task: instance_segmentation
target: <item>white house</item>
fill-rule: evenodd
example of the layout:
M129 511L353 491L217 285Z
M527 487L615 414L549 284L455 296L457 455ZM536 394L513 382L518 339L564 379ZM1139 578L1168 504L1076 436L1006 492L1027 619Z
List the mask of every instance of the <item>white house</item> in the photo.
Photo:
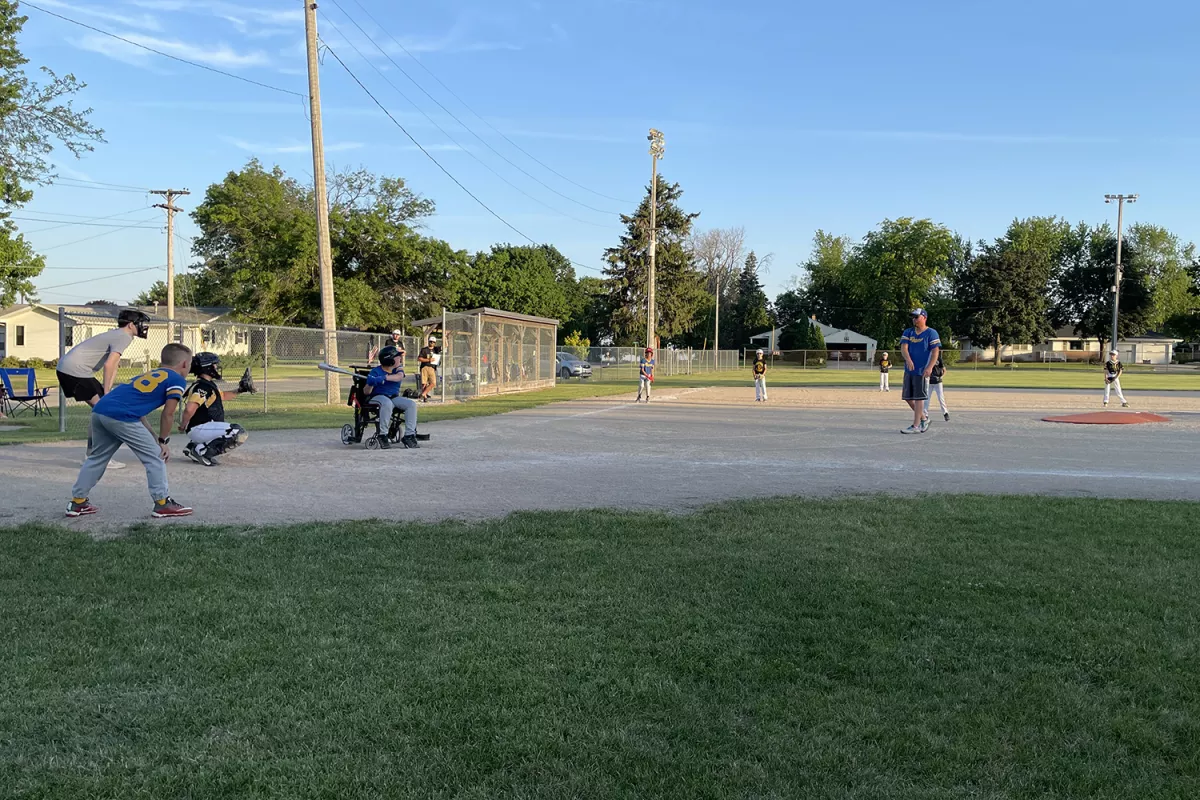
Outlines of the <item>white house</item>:
M877 340L848 329L838 329L820 322L814 318L809 321L819 329L824 339L831 360L858 361L873 363L877 344ZM778 350L778 344L783 328L778 328L750 337L751 347L762 348L771 352Z
M1079 361L1096 360L1103 356L1099 340L1092 338L1084 338L1075 333L1073 326L1065 326L1056 330L1042 342L1037 344L1001 344L1001 356L1003 360L1028 361ZM1172 363L1175 347L1183 340L1152 332L1118 340L1117 349L1123 362L1130 363L1164 365ZM963 358L974 358L985 361L995 359L994 346L975 346L971 343L966 343L963 349Z
M147 340L135 339L133 344L123 355L123 360L133 364L157 360L161 349L168 341L180 341L195 350L211 350L224 355L249 354L249 336L244 329L225 324L231 309L176 307L175 322L178 327L168 338L164 307L135 307L151 316L151 334ZM34 357L49 362L59 358L59 306L55 304L19 304L0 309L0 358L12 356L24 361ZM76 343L115 327L117 316L121 310L133 306L96 306L64 305L65 321L65 346L67 350Z

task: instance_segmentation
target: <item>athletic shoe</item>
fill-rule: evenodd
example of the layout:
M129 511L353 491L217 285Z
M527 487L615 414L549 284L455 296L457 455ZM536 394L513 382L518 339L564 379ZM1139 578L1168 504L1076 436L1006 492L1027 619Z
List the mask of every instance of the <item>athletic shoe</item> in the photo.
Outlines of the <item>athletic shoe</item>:
M168 497L160 501L157 501L152 512L153 517L160 518L181 517L193 514L193 509L178 503L171 498Z
M1129 407L1129 403L1127 402L1122 402L1122 406L1123 408L1127 408Z
M408 449L420 449L420 445L415 435L409 435L401 438L401 444Z
M418 433L414 435L419 442L425 441L429 441L431 439L431 435Z
M929 418L923 418L920 425L919 432L923 433L927 431L929 427Z
M949 413L945 413L944 415L944 419L947 423L948 422L950 421L950 417Z
M108 469L112 469L117 470L124 469L128 466L124 463L110 460L107 466Z
M384 435L380 434L375 437L378 443L379 449L384 450L390 449L392 445L388 438Z
M66 517L77 517L89 515L97 513L99 508L91 504L85 498L81 500L72 499L68 506L66 513Z
M183 450L185 456L190 460L198 464L210 467L217 464L216 460L198 451L195 443L189 443Z
M1108 401L1104 401L1103 403L1103 407L1107 407L1108 405Z
M915 426L910 425L909 427L900 431L904 434L916 434L922 432Z

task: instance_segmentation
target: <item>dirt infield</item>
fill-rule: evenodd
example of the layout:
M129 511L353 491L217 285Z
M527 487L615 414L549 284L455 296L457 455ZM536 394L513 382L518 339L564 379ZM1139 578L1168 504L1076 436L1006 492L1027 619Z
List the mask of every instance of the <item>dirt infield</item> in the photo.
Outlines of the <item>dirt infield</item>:
M899 434L911 417L898 395L862 389L774 389L769 404L755 404L749 388L665 390L649 405L632 405L632 395L574 401L503 415L422 426L434 439L419 451L371 451L339 444L337 430L252 432L250 442L213 469L192 464L176 454L169 467L173 495L196 508L194 523L251 525L315 520L487 518L527 509L584 509L598 507L683 510L730 498L798 494L969 492L1133 497L1200 500L1200 396L1175 392L1163 397L1140 394L1130 398L1137 409L1167 413L1171 423L1151 426L1062 426L1040 421L1046 411L1098 408L1100 393L1052 392L946 391L953 419L947 424L935 412L932 430L916 437ZM136 466L106 475L91 497L102 510L96 517L67 521L61 516L84 449L80 442L0 447L0 525L34 521L58 522L95 533L151 520L143 471Z

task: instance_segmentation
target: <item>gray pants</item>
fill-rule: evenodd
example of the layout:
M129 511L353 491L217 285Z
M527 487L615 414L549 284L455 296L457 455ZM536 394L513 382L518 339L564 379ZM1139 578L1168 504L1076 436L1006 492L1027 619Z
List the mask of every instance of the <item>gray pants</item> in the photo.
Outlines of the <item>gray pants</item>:
M382 396L376 396L371 398L369 402L379 408L379 418L378 425L381 433L386 435L389 429L392 415L395 410L403 411L405 418L404 436L415 435L417 427L418 409L417 403L410 398L400 396L393 398Z
M639 383L638 400L642 400L643 392L647 402L650 398L652 382L645 377L639 376Z
M111 458L123 443L130 448L146 468L150 496L155 502L168 498L168 481L166 465L162 458L161 449L155 438L140 421L129 422L116 420L93 412L90 418L89 441L87 455L72 491L73 499L85 499L103 475Z

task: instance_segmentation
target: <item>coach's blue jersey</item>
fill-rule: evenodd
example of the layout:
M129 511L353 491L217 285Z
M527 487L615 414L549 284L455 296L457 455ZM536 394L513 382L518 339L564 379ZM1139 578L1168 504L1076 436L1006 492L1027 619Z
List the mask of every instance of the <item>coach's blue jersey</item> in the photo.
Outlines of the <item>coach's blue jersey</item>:
M160 368L140 375L129 382L118 386L99 400L92 412L120 421L137 421L164 405L170 399L180 400L187 385L187 379L176 371Z
M923 372L929 364L930 355L933 349L941 346L940 338L936 330L928 327L919 335L913 327L904 331L901 342L908 345L908 354L913 366L913 372L918 374ZM906 372L908 371L906 363Z

